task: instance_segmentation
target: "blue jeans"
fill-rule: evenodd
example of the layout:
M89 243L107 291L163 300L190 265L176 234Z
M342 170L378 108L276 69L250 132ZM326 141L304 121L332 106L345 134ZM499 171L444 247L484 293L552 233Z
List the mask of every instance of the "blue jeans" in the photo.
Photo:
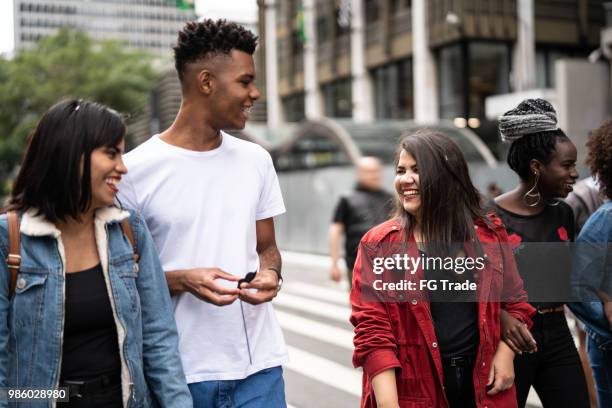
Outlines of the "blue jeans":
M284 385L282 374L282 367L278 366L257 372L244 379L240 380L207 381L188 384L193 400L194 408L286 408Z
M604 350L598 347L597 346L590 336L588 336L587 350L596 385L598 397L599 407L612 407L612 350Z

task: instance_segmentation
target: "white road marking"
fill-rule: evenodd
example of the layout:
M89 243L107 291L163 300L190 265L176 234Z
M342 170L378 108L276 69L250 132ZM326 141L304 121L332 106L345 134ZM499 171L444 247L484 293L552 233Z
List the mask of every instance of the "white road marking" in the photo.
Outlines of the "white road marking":
M285 368L329 386L343 391L354 396L361 397L362 378L362 374L360 370L349 368L316 355L288 345L290 361Z
M316 299L335 303L340 305L347 306L349 305L349 294L347 291L333 288L296 281L284 283L283 286L283 291L287 291L294 294Z
M281 292L273 301L274 304L302 311L315 315L320 316L341 322L347 323L349 320L351 310L347 307L339 306L315 300L308 299L303 297Z
M275 312L281 328L310 338L350 350L353 350L353 334L351 331L325 324L302 317L281 311L277 309Z
M331 262L331 258L327 255L320 255L307 253L288 251L281 251L281 256L284 263L292 263L299 264L302 266L309 266L321 268L326 270L330 268ZM343 266L344 262L339 262Z

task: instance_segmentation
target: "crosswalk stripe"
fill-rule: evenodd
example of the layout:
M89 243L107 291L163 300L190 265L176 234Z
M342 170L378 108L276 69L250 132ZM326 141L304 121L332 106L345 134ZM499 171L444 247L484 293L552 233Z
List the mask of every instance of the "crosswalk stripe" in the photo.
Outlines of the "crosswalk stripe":
M348 307L344 307L302 297L290 294L285 292L280 294L274 299L273 303L277 305L290 308L295 309L341 322L346 323L348 322L350 315L350 310Z
M339 389L347 393L360 397L361 395L361 379L362 375L359 370L348 368L342 365L319 356L291 346L288 346L290 362L284 366L290 370L302 375L310 378L334 388Z
M294 281L283 284L283 290L296 294L316 299L336 303L345 306L349 304L349 294L345 291L302 282L297 281Z
M324 255L319 255L300 252L296 252L283 250L281 252L281 256L284 264L298 264L302 266L305 265L312 267L315 267L323 269L328 269L331 264L331 257Z
M353 334L351 331L339 328L281 311L277 309L275 313L282 329L287 330L311 338L350 350L353 350Z

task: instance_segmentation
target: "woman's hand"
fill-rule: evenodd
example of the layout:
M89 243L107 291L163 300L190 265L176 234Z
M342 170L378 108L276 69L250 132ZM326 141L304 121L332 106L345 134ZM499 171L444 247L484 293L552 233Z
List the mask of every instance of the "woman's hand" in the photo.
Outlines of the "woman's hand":
M502 309L500 314L501 326L501 333L503 341L517 354L521 354L524 352L532 353L537 351L537 344L526 324L515 318L509 313L506 310Z
M511 348L504 342L500 341L493 359L487 383L487 387L492 387L487 393L487 395L495 395L512 387L514 380L514 368L513 364L514 356L515 355Z
M372 386L377 403L377 408L399 408L399 406L395 376L395 369L391 368L381 372L372 378Z

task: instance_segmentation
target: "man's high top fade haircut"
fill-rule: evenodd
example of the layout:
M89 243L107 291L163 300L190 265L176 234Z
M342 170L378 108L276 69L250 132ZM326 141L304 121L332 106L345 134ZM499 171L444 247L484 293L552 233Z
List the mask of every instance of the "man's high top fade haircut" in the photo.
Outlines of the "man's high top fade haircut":
M229 55L233 49L245 52L252 56L256 48L258 38L250 31L235 23L220 19L216 21L210 19L206 19L200 22L188 22L178 34L177 44L174 48L175 62L175 66L180 80L183 81L185 71L187 64L213 57L219 55Z

